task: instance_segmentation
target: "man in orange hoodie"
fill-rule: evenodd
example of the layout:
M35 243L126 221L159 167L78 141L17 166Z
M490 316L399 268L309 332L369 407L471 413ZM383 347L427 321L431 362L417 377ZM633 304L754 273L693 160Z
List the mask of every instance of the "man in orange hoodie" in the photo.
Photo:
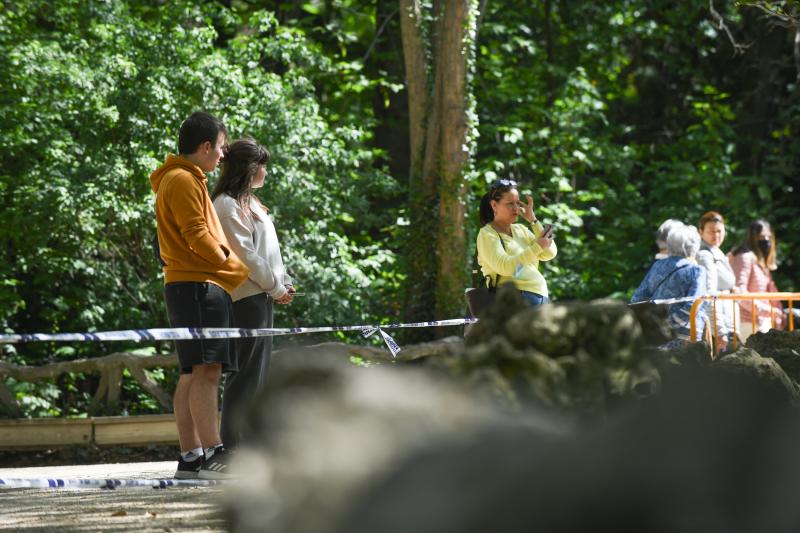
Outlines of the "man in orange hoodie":
M209 113L195 112L184 121L179 132L179 155L168 155L164 164L151 174L150 179L155 198L159 251L163 264L165 283L164 294L171 327L230 327L232 312L230 293L248 278L248 269L231 250L208 194L206 172L213 171L222 157L227 134L224 124ZM228 477L230 454L224 447L219 434L217 397L221 372L236 371L235 353L229 339L176 340L176 348L180 369L180 375L174 398L174 409L181 450L181 455L175 477L179 479L220 479Z

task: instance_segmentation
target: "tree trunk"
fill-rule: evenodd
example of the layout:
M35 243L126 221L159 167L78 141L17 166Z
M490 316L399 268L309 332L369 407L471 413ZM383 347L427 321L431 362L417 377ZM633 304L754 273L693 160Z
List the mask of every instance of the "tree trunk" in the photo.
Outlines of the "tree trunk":
M469 91L467 75L474 48L474 42L468 42L468 24L474 24L476 17L469 17L474 4L469 0L441 0L435 3L436 23L425 32L423 15L419 0L399 0L409 104L410 167L409 186L410 227L407 254L408 267L406 319L413 321L459 316L464 310L463 291L468 281L467 270L465 218L466 186L464 175L470 160L470 153L467 147ZM432 65L428 66L427 57L432 58Z
M440 18L441 24L437 68L434 109L437 109L435 133L438 137L436 161L438 168L429 170L439 177L439 230L437 244L437 268L436 311L437 317L446 318L463 316L465 305L463 293L468 281L467 249L465 223L465 209L467 189L464 175L469 163L469 151L467 147L468 117L467 73L469 57L464 52L467 48L465 41L469 7L469 0L448 0L445 4L444 17Z
M419 0L400 0L400 14L409 114L410 163L409 186L409 229L406 254L407 266L405 320L412 321L433 319L433 308L430 304L436 288L435 263L436 222L435 218L436 184L432 176L423 174L423 166L428 118L429 98L428 66L426 56L426 47L422 35L423 18Z

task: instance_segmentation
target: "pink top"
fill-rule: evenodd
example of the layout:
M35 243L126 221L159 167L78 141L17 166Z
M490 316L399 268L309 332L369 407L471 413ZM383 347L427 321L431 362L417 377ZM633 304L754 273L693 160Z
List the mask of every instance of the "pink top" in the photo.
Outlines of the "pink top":
M735 285L739 292L779 292L772 278L770 270L758 264L757 258L752 251L733 255L731 261L736 280ZM783 313L780 301L755 300L756 318L756 329L760 331L767 331L770 327L770 315L771 305L773 308L774 328L783 330ZM752 323L752 305L750 300L739 300L741 323Z

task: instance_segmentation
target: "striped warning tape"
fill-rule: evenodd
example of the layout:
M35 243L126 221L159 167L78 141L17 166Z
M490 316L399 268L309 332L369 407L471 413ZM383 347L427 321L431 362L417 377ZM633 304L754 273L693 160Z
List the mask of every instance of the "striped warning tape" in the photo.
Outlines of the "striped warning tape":
M714 296L715 299L717 294L705 294L700 296L692 296L675 298L665 299L659 299L643 300L635 302L631 302L627 305L633 306L643 304L650 303L658 305L667 305L679 303L693 302L702 297Z
M106 489L129 488L146 488L163 489L173 487L190 487L213 486L228 482L228 480L182 479L93 479L45 478L0 478L0 489L25 488L60 488L83 489Z
M255 337L289 335L328 332L360 331L365 338L379 332L392 354L396 355L401 349L391 336L383 330L389 329L455 326L474 323L478 319L470 318L422 322L375 325L338 326L316 327L243 329L239 328L164 328L125 330L100 332L64 333L4 334L0 335L0 344L9 344L35 342L133 341L183 340Z

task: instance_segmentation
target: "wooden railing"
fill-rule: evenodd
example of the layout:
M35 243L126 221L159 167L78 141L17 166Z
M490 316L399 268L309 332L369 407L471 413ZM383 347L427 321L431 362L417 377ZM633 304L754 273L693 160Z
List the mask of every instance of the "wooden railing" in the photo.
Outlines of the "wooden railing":
M177 359L175 355L162 355L150 356L125 352L94 358L87 358L51 363L39 366L16 365L0 361L0 404L4 405L13 416L20 416L21 409L13 394L9 391L5 384L6 378L13 378L18 381L34 382L46 379L54 379L65 373L91 373L100 374L100 380L96 391L90 404L90 411L97 412L103 406L112 406L119 402L122 385L123 371L127 368L131 375L142 388L156 399L166 412L172 412L173 408L171 394L166 392L143 371L147 368L171 368L177 366ZM298 353L304 351L310 351L326 355L339 356L357 356L369 361L378 362L391 362L408 361L423 357L445 353L454 342L461 342L458 338L453 337L430 343L423 343L405 347L396 357L382 347L351 345L335 342L324 343L295 349L278 350L273 353L273 358L287 352Z
M702 302L712 300L712 312L710 316L712 341L708 347L712 358L716 356L716 330L716 304L716 300L751 301L751 315L752 329L755 333L757 323L756 300L781 301L788 301L788 328L791 332L794 328L793 302L800 299L800 293L782 292L766 292L762 293L739 293L723 294L715 296L702 296L695 301L690 312L690 339L696 339L697 321L697 312ZM737 338L736 331L738 321L733 319L733 349L736 349ZM773 327L775 323L775 306L770 306L770 320Z
M40 366L17 365L0 362L0 404L4 405L10 413L19 416L21 412L20 406L5 384L6 378L12 378L18 381L34 382L46 379L54 379L65 373L100 373L100 380L96 391L90 404L90 410L97 410L104 405L113 405L119 402L122 384L123 371L127 368L135 381L147 392L154 397L166 411L172 412L172 397L145 373L144 369L175 367L177 363L176 357L172 355L147 356L133 353L117 353L97 358L88 358L51 363Z

